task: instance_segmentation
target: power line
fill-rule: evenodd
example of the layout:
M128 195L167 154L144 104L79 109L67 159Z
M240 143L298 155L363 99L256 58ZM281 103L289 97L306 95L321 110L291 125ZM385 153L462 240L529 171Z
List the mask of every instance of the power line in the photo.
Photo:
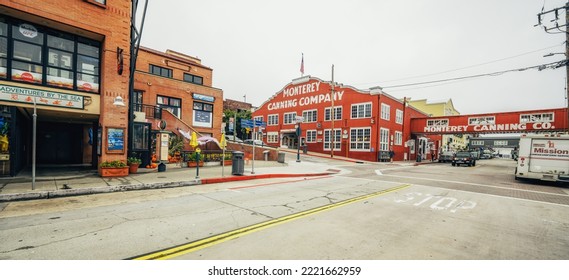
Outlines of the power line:
M539 52L566 44L563 42L559 44L527 52L512 56L494 60L478 64L457 68L443 71L434 73L414 76L402 78L383 81L379 82L367 83L354 84L354 86L370 85L374 84L380 84L388 82L392 82L406 80L431 76L452 72L485 65L506 60L526 55L533 53Z
M451 78L438 80L414 83L389 86L383 86L382 89L396 88L407 87L421 85L439 83L453 81L489 76L496 76L504 74L510 72L523 71L531 69L538 69L539 71L544 70L548 68L552 68L552 69L561 67L567 65L567 60L563 60L561 61L527 67L507 70L496 72L466 76Z

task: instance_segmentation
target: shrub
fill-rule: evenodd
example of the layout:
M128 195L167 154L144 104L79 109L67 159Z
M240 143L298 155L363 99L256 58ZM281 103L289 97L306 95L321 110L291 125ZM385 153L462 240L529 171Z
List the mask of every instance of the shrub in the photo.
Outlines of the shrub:
M116 168L127 167L127 164L123 161L118 160L115 160L111 161L105 161L100 164L100 167L105 168Z

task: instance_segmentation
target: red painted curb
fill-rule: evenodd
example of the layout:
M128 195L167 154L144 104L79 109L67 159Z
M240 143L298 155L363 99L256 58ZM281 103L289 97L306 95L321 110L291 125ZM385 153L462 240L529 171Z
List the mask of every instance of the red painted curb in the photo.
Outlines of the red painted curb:
M299 177L307 177L322 176L331 175L337 173L329 172L322 173L316 173L294 174L266 174L254 175L238 176L219 178L207 178L201 180L201 184L209 184L229 182L235 181L239 181L259 179L274 178Z

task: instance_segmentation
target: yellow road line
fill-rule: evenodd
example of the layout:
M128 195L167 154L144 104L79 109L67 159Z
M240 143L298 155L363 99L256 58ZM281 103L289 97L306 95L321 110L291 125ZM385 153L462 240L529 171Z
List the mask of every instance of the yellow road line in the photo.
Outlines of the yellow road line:
M248 234L276 225L310 215L360 201L368 199L406 188L412 185L408 184L407 184L357 197L339 202L327 205L290 215L271 220L235 230L182 245L134 258L136 260L166 260L211 246Z

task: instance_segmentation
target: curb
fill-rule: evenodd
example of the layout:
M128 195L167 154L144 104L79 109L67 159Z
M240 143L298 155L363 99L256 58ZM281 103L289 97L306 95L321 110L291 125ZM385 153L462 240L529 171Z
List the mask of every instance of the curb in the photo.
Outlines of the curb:
M96 187L47 191L10 194L0 194L0 203L5 202L10 202L32 200L58 198L62 197L86 195L129 191L153 189L170 188L181 187L204 184L224 183L226 182L273 178L298 177L329 176L338 172L323 172L321 173L291 174L266 174L216 178L197 179L188 181L183 181L159 183L150 183L131 185L123 185L100 187Z

